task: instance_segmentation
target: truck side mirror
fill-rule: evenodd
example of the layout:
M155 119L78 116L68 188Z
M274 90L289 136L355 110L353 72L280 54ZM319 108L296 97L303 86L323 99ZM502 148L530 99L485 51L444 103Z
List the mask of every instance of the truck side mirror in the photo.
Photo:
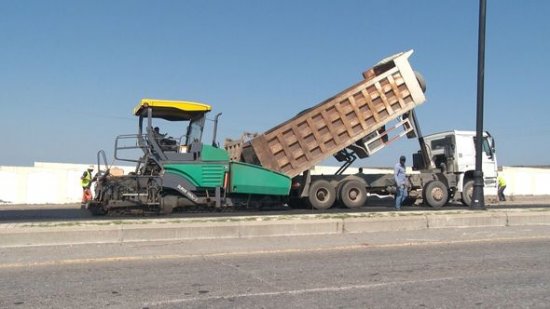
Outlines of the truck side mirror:
M495 142L493 138L491 137L488 138L489 142L490 154L489 158L492 159L494 158L494 155L496 151L495 144Z

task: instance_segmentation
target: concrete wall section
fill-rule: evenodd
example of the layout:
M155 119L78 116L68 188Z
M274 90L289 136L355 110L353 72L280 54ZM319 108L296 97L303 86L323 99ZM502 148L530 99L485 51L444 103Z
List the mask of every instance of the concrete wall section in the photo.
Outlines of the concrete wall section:
M523 167L525 168L513 167L503 167L502 171L499 174L503 176L506 181L507 185L505 193L512 195L550 195L550 169L536 168L531 168Z
M17 204L52 204L75 203L80 201L82 194L82 190L80 184L80 178L85 170L88 168L89 164L76 164L46 163L38 162L32 167L16 167L0 166L0 203ZM122 166L117 166L123 169L127 173L134 170L134 167Z
M0 203L19 204L47 204L78 203L81 198L82 190L80 186L80 177L89 164L71 164L36 162L33 167L20 167L0 166ZM512 197L516 195L550 195L550 168L534 168L504 167L500 173L507 181L506 195ZM318 166L311 172L315 174L333 174L338 167L328 167ZM392 173L392 169L382 169L364 168L363 172L367 174L372 173ZM134 166L116 166L123 169L126 174L134 170ZM353 174L358 172L358 168L349 168L347 173ZM486 191L488 195L494 193ZM408 169L408 173L413 172Z
M18 200L17 193L18 192L17 187L25 187L21 184L19 184L18 174L15 168L4 167L0 167L0 202L9 202Z

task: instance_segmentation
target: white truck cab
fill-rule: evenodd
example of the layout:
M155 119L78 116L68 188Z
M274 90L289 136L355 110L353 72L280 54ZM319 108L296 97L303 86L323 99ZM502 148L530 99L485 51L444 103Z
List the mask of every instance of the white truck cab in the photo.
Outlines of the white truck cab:
M458 193L461 193L464 204L470 204L471 194L471 190L473 190L473 173L475 169L476 152L475 147L476 131L465 131L453 130L424 136L424 140L430 160L431 168L436 168L449 173L453 173L459 176L456 188ZM496 195L497 189L497 160L494 141L493 137L486 130L483 134L483 142L482 165L485 189L484 189L485 195Z

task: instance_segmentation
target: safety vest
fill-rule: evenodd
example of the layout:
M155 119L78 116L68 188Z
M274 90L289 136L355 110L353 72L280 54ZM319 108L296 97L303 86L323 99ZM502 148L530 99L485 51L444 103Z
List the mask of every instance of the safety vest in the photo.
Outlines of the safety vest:
M89 187L90 184L92 179L91 173L87 170L85 171L85 175L81 180L81 185L84 189L84 187Z
M506 186L506 183L503 177L499 176L498 179L498 187L502 187Z

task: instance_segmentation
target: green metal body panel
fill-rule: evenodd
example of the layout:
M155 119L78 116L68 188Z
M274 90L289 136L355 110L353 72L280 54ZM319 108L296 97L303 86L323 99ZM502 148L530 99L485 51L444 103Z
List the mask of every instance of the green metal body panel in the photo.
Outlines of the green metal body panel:
M270 195L285 196L289 194L291 183L291 179L286 175L263 168L259 166L240 162L229 161L228 153L222 149L207 145L203 145L201 153L201 161L180 163L173 163L164 165L165 173L173 174L185 179L198 188L209 188L222 187L224 184L224 177L226 172L230 174L228 193Z
M284 196L289 194L291 183L291 179L287 176L283 174L263 168L259 166L240 162L231 161L229 164L230 166L230 185L229 192L236 193L251 194L274 195Z
M164 166L165 172L174 174L184 178L197 187L208 188L220 187L223 186L224 175L228 168L228 162L221 162L219 163L196 163L174 164L168 164Z
M219 148L209 145L205 145L203 144L201 152L201 157L202 161L229 161L229 156L227 152L223 149Z

